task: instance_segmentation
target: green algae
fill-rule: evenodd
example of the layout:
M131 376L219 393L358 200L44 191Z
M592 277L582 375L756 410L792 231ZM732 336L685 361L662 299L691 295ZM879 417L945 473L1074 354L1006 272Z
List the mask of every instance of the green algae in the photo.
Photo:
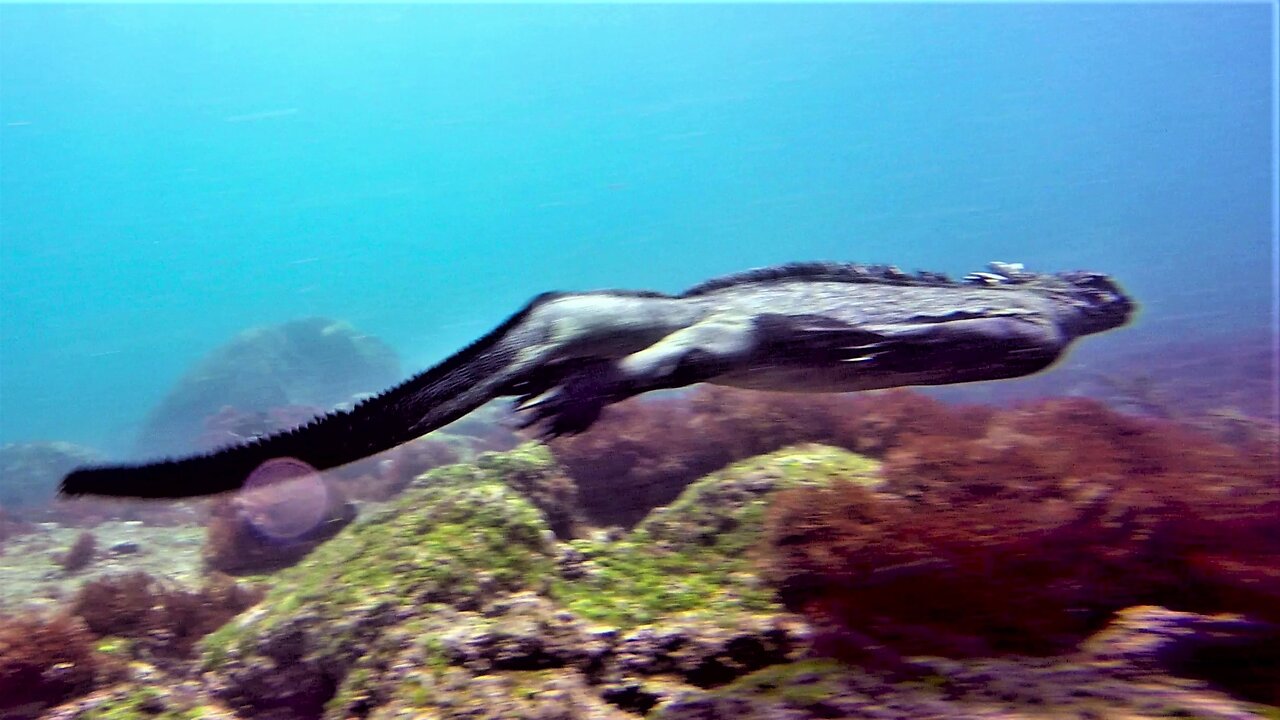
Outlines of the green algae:
M803 707L822 702L838 695L842 689L842 680L848 675L850 668L836 661L828 659L812 659L771 666L744 676L713 691L714 695L722 697L760 697L782 701L796 707Z
M542 444L530 442L521 445L509 451L500 453L485 453L477 457L474 464L481 472L500 478L512 486L532 485L559 474L559 470L548 447Z
M846 451L819 445L796 446L742 461L694 482L672 505L655 511L621 541L575 540L568 544L589 559L595 571L580 579L560 579L553 583L549 594L585 619L625 627L639 626L680 613L728 624L743 613L779 612L772 589L758 579L754 555L763 531L764 517L773 492L804 486L824 486L836 481L852 481L871 486L878 483L878 463Z
M110 656L118 658L127 658L132 656L134 642L132 639L115 636L104 636L97 641L94 647L97 652Z
M375 678L372 672L367 668L356 668L347 673L341 685L334 696L325 706L327 717L337 713L348 707L368 701L372 695L372 690L371 686Z
M226 713L204 706L173 708L169 707L165 692L157 688L145 686L136 686L95 703L75 716L80 720L135 720L141 717L157 720L196 720L200 718L229 717Z

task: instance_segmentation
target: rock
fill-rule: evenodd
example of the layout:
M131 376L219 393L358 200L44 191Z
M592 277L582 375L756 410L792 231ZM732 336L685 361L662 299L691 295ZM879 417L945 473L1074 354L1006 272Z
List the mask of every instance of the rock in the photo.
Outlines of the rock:
M813 659L771 666L713 689L688 689L665 700L647 715L654 720L813 720L837 717L912 720L931 717L939 720L1016 719L1032 717L1124 718L1190 717L1219 720L1246 720L1256 716L1248 703L1238 702L1198 684L1164 676L1150 676L1128 680L1115 676L1112 668L1060 659L1017 658L964 661L916 658L912 674L892 679L831 660Z
M1118 675L1166 674L1202 678L1245 698L1268 704L1280 704L1280 626L1230 614L1205 615L1171 610L1155 606L1138 606L1121 611L1110 625L1081 645L1081 654L1086 661L1114 669Z
M149 667L136 662L127 671L125 681L46 711L39 716L43 720L133 720L137 718L155 718L162 720L181 718L199 718L203 720L242 720L225 708L216 706L197 683L158 676Z
M0 507L12 510L18 508L38 508L48 506L56 496L58 485L64 475L75 467L100 461L100 457L91 450L73 444L57 442L8 443L0 447Z
M481 615L468 614L457 617L457 625L439 634L442 650L449 663L482 674L498 671L572 667L585 671L595 666L611 647L611 643L591 633L586 623L572 614L561 611L550 601L533 593L522 592L499 599L484 608Z
M736 463L694 482L670 505L653 511L636 527L650 539L690 546L723 545L725 537L739 535L753 543L762 528L758 521L770 495L779 490L808 486L825 486L835 479L855 481L868 487L878 487L882 482L878 475L879 462L847 451L817 444L805 444L791 447ZM731 554L737 550L721 547L724 552Z
M30 522L25 518L0 506L0 544L12 538L33 532L38 526Z
M199 447L205 421L228 406L241 413L266 413L274 408L309 406L326 409L348 400L361 392L380 392L400 379L399 362L394 352L384 342L360 333L345 323L317 317L244 331L200 360L177 384L150 415L136 442L137 453L146 457L183 454L205 448Z
M440 718L467 718L471 720L635 720L636 716L605 702L580 674L561 670L540 670L473 676L457 671L446 671L438 675L421 673L404 683L369 716L375 720L403 717ZM346 714L332 713L333 717L348 717L355 714L350 705ZM434 708L424 713L422 707Z
M58 561L65 573L75 573L88 567L94 560L97 554L97 537L91 532L85 531L80 533L69 547L66 552L58 557Z
M1113 622L1082 645L1081 650L1089 660L1139 672L1166 672L1184 665L1193 654L1210 646L1241 646L1256 642L1259 637L1276 636L1277 628L1269 624L1251 621L1241 616L1228 614L1210 615L1175 611L1156 606L1137 606L1118 612Z
M129 541L121 541L111 545L108 549L112 554L119 555L130 555L135 554L141 551L141 547L137 542Z
M604 664L599 676L615 683L623 683L647 676L673 676L690 685L705 687L720 685L751 672L771 665L788 662L803 654L810 644L810 633L807 624L793 618L766 615L740 617L734 627L704 620L641 627L622 636Z

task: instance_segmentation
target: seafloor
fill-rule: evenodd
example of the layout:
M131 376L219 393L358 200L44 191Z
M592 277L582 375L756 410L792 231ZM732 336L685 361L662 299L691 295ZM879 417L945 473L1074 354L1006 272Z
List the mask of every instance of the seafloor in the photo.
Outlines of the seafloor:
M910 392L818 400L705 390L693 395L618 406L593 433L544 445L525 443L504 452L475 452L501 443L491 430L445 451L429 439L329 482L336 492L322 529L282 548L248 532L246 500L164 507L48 510L39 524L9 516L0 548L4 577L0 590L0 718L661 718L667 720L857 718L1280 718L1280 514L1272 427L1261 421L1193 433L1171 422L1123 415L1090 400L1051 401L1007 410L949 407Z

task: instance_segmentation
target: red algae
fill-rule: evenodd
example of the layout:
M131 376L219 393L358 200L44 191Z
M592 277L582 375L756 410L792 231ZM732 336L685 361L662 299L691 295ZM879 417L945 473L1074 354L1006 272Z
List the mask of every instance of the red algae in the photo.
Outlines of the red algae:
M65 553L60 557L60 564L65 572L71 573L84 569L93 561L97 547L97 541L93 533L86 531L79 534L76 539Z
M884 492L875 494L853 485L793 491L780 496L769 517L770 571L789 607L809 613L836 632L859 638L854 647L886 645L898 651L966 656L1008 652L1046 654L1067 650L1123 607L1147 603L1200 612L1236 611L1280 621L1280 584L1275 561L1280 555L1280 491L1276 456L1265 448L1230 447L1169 423L1120 415L1092 400L1051 400L991 414L965 437L961 434L909 433L884 455Z
M64 614L50 617L22 616L0 619L0 717L34 717L40 709L86 692L93 687L105 661L93 650L94 638L80 619Z
M817 442L879 457L914 435L964 438L981 428L992 411L979 406L949 406L915 392L897 390L837 396L758 392L707 386L677 396L636 399L608 407L590 433L552 440L553 455L579 486L579 499L587 520L598 525L634 525L651 510L671 502L692 481L733 462L795 444Z
M187 590L170 585L141 571L99 577L83 585L71 602L70 612L80 618L89 632L96 637L114 636L132 639L135 653L150 661L182 659L190 658L198 640L262 598L261 590L238 583L225 575L210 574L199 590Z

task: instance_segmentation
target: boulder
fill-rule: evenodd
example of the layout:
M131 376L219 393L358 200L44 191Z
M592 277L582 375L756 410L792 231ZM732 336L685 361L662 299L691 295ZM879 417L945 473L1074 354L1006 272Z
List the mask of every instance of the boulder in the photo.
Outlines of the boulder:
M0 508L10 509L25 508L44 508L54 500L59 482L66 473L79 465L90 464L101 459L94 453L83 447L61 442L30 442L6 444L0 448Z
M270 412L283 408L310 407L323 410L350 401L359 394L380 392L401 380L398 358L390 347L378 339L361 333L346 323L315 317L244 331L205 356L177 383L150 415L136 442L136 450L143 457L183 454L202 449L201 436L206 433L206 420L229 408L242 415L263 414L261 429L272 430Z

